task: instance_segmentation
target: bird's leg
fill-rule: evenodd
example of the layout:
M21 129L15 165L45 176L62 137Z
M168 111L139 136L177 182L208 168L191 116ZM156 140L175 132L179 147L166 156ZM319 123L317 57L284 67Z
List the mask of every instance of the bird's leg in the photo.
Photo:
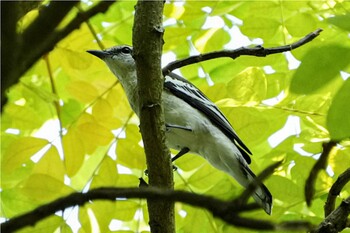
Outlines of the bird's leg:
M173 162L190 151L191 150L187 147L185 147L181 149L171 160L171 162ZM177 169L177 168L174 164L173 166L173 170L176 171Z
M190 151L191 150L187 147L185 147L181 149L171 160L173 162Z
M173 162L190 151L190 149L186 147L182 148L171 160L171 162ZM147 168L144 172L147 177L148 174L148 170ZM176 171L177 169L177 168L174 164L173 166L173 170Z
M165 125L166 127L166 131L170 131L172 129L177 129L184 130L192 132L192 129L187 127L178 125L174 125L166 123ZM182 156L190 151L191 150L187 147L183 147L171 160L171 162L173 162ZM173 170L176 171L177 169L177 168L174 164L173 166ZM146 168L145 173L147 175L148 175L148 171Z

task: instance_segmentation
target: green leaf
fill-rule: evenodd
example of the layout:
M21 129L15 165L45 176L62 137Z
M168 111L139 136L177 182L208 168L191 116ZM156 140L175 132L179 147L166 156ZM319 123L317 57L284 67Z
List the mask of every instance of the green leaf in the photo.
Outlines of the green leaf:
M37 203L33 202L30 197L32 197L26 195L21 192L21 188L17 187L15 188L9 189L5 189L1 191L1 215L2 217L11 218L20 214L22 214L31 210L37 207Z
M79 125L77 129L79 133L80 138L84 138L83 142L86 150L89 153L93 153L97 146L103 146L107 145L111 142L114 137L110 130L93 120L94 121L84 123Z
M146 160L143 148L139 145L141 138L138 127L134 125L128 125L126 129L126 139L120 139L118 140L117 151L117 162L129 168L134 168L142 170L146 170Z
M48 144L48 140L31 137L24 137L18 139L14 141L10 144L2 158L2 171L7 172L5 173L10 173L17 169L24 164L26 164L30 158Z
M33 173L38 173L48 175L58 180L63 182L64 180L65 170L63 162L61 159L55 146L51 146L50 148L39 161L33 169Z
M312 93L323 87L328 84L339 75L341 70L345 69L350 63L350 48L342 46L338 44L332 44L321 47L315 47L310 50L304 57L300 66L297 70L294 75L291 83L290 90L295 93L302 94L307 94Z
M63 136L62 140L62 144L64 152L64 161L68 176L72 176L75 175L82 165L85 156L85 152L82 140L81 135L78 134L74 128L73 128L68 131L66 135Z
M221 28L210 28L210 29L203 31L199 34L194 37L194 44L197 50L201 53L214 51L218 50L222 50L223 46L230 41L230 37L227 31L226 31Z
M103 126L109 129L115 129L119 122L119 120L118 119L114 117L113 110L113 108L107 100L103 99L99 99L94 105L92 109L92 114L96 121Z
M251 37L267 39L268 38L274 37L278 31L281 24L277 19L275 19L268 17L264 16L260 17L256 16L252 16L244 20L244 24L241 28L242 32L246 35Z
M350 138L350 79L348 78L344 83L344 84L335 96L329 110L327 117L327 127L330 133L331 139L336 140L340 140Z
M50 176L43 174L32 174L29 178L22 183L23 187L21 190L22 193L30 197L32 200L41 202L42 203L53 200L57 198L68 194L75 191L73 189L63 183L63 181L60 181Z
M263 100L264 100L266 95L267 89L267 83L266 78L264 72L260 68L254 67L250 67L241 72L230 81L227 86L227 91L230 97L242 104L251 105L255 105L259 104Z
M328 18L327 21L332 24L336 25L338 27L347 31L350 31L350 23L349 25L350 19L350 13L348 13L344 15L339 15L332 17Z
M188 181L191 185L192 186L196 188L201 190L206 191L213 186L219 182L222 178L223 173L218 170L214 169L214 167L207 162L205 163L204 163L202 167L197 170L193 175L192 174L188 180Z
M62 123L63 126L65 126L71 123L76 120L76 119L83 110L83 105L79 102L74 99L69 99L68 102L65 102L61 109L60 115L60 119Z
M300 13L288 18L285 22L285 26L290 34L295 37L303 37L309 33L317 28L316 20L312 14Z
M296 185L295 183L288 179L284 177L276 175L274 175L270 177L268 181L270 190L276 200L283 200L286 206L291 205L292 205L303 200L303 191L300 186Z
M39 114L32 108L27 105L21 106L14 104L11 103L7 105L4 109L6 120L9 121L9 124L11 128L18 128L23 130L34 129L38 128L39 127L44 123L42 118L40 114Z
M109 187L115 186L117 185L118 177L118 173L117 166L116 162L109 157L110 156L105 156L100 165L98 171L97 175L95 175L92 181L90 189L106 186L111 186Z
M66 87L72 96L76 98L80 101L84 103L88 103L93 101L93 100L99 96L97 89L94 86L87 82L83 81L73 81L69 83L67 87Z

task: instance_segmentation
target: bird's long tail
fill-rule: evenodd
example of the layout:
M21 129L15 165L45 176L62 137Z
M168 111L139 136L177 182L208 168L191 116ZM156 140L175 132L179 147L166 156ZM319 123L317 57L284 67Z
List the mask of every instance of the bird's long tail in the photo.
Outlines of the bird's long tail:
M266 213L270 215L272 210L272 196L271 194L265 185L261 182L257 180L255 174L248 168L250 167L245 167L244 170L246 171L247 177L250 182L258 182L257 186L254 193L253 192L252 196L257 203L264 209Z

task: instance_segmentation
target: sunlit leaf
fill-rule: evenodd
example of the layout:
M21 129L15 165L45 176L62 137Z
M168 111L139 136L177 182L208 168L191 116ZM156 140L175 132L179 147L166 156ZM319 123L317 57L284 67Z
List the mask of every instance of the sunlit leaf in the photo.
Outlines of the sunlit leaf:
M340 140L350 138L350 79L347 79L342 87L335 96L329 110L327 117L327 127L333 140Z
M297 202L302 202L304 197L303 194L303 189L301 189L300 185L299 187L294 183L285 177L279 176L274 175L269 178L269 187L271 191L274 195L275 199L281 200L285 200L285 205L292 205L296 203ZM283 192L277 191L279 190L283 190Z
M1 195L1 216L3 216L9 218L13 217L26 212L30 211L36 207L38 203L34 203L31 197L31 195L26 195L21 192L21 188L16 187L16 188L2 190Z
M88 122L78 126L78 130L80 134L79 136L84 139L83 142L86 149L88 153L92 153L96 148L98 146L102 146L106 145L111 142L112 138L113 140L113 135L110 130L109 130L105 127L101 125L96 122Z
M105 156L99 167L99 169L97 175L95 175L93 179L90 187L92 188L96 188L106 186L116 186L118 178L118 173L117 166L116 162L112 160L109 156Z
M60 115L60 119L62 123L63 126L65 126L70 123L76 120L81 112L83 111L83 105L77 101L72 99L65 103L64 104L61 109Z
M62 144L64 153L64 159L65 167L69 176L73 176L79 169L82 165L85 156L85 152L81 136L74 130L76 129L72 129L67 132L67 134L63 136L62 140Z
M322 28L323 32L316 38L291 52L297 61L288 54L281 53L264 57L242 56L235 59L223 58L201 62L175 70L195 85L217 105L233 126L238 135L253 153L250 167L256 174L277 160L284 160L282 166L264 182L273 195L273 212L271 216L265 215L261 209L245 212L244 217L275 222L305 220L317 225L324 220L323 207L330 187L348 166L349 148L349 92L348 81L350 54L349 26L346 1L217 1L169 1L165 3L163 53L173 53L172 60L185 58L203 52L261 44L266 48L293 43L317 28ZM97 187L138 187L140 176L149 182L149 178L144 173L146 166L145 156L138 127L139 121L131 109L123 89L103 61L87 53L87 49L100 49L122 44L132 44L132 31L136 0L130 1L120 1L110 6L106 12L97 14L56 44L48 54L48 61L41 58L23 75L18 83L5 90L8 101L3 107L1 118L1 204L0 215L5 219L30 211L42 204L75 191L85 191ZM127 200L119 199L115 201L94 201L64 211L62 219L61 212L19 232L149 232L149 219L146 200ZM237 197L244 189L232 177L216 169L200 156L189 153L175 161L174 188L227 200ZM231 232L258 232L250 229L233 227L204 210L178 202L175 206L176 232L226 233ZM316 193L311 207L306 207L303 195L305 182L322 149L322 143L331 139L341 140L329 158L327 172L321 170L316 181ZM36 9L24 15L17 25L17 33L21 33L41 11ZM61 121L63 139L55 137L45 123L53 119ZM60 24L57 30L61 30L69 21L77 16L78 8L74 8ZM336 200L336 207L350 194L350 186L346 185ZM99 3L82 1L79 6L84 12ZM42 43L46 44L49 37L42 37ZM75 223L75 212L78 208L78 219ZM163 59L162 66L171 61ZM174 156L178 151L172 150Z
M114 118L113 110L113 106L111 106L107 100L103 99L99 99L94 105L92 109L92 114L95 118L97 122L98 122L105 127L109 129L114 129L118 127L120 121L116 118Z
M134 125L128 125L126 132L127 139L119 139L117 149L117 161L123 165L130 168L136 168L142 170L146 169L146 162L145 155L143 149L139 144L141 137L138 127Z
M252 67L254 68L248 68L233 78L227 86L227 91L232 98L243 104L254 105L259 103L265 99L267 86L266 85L266 78L264 73L261 69Z
M349 26L350 14L348 13L344 15L337 15L333 17L329 18L328 17L328 22L330 22L332 24L336 25L336 26L345 30L350 31L350 24Z
M98 96L98 92L96 88L89 83L84 81L73 81L68 84L67 88L71 95L73 96L79 100L85 103L88 103L94 100Z
M36 165L33 170L33 173L37 173L44 174L51 176L56 179L63 182L64 180L65 170L63 162L60 157L57 149L55 146L51 146L50 148L39 161Z
M297 14L289 18L285 21L285 26L290 34L295 37L304 36L317 28L316 24L317 24L316 20L311 14L307 14L303 13L305 14Z
M27 163L30 158L36 153L42 149L48 144L47 140L31 137L22 137L12 142L7 149L5 153L2 157L2 171L9 173L13 172L14 170Z
M56 179L50 176L43 174L34 174L30 176L29 175L28 179L23 182L23 187L21 190L21 192L28 196L29 196L34 200L44 202L49 201L68 194L74 191L74 190L64 184L63 182Z
M328 84L339 75L340 70L344 69L350 65L350 48L339 45L334 44L321 47L316 47L310 50L304 57L300 66L294 74L290 88L292 92L300 94L305 94L312 93ZM334 59L336 58L343 58L341 59Z
M43 122L43 120L39 114L33 109L26 105L24 106L19 106L15 104L8 104L4 110L8 118L9 124L11 128L18 128L26 130L29 129L35 129L39 127L40 127Z

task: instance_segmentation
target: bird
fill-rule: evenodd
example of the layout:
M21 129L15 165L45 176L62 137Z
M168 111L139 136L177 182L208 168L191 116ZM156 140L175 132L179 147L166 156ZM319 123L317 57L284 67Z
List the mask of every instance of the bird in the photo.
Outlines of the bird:
M255 190L252 195L253 199L258 203L266 213L270 215L272 210L272 195L266 186L261 182L257 181L256 176L250 168L251 158L250 159L251 152L238 136L228 120L215 104L211 101L194 85L184 78L170 71L170 73L164 77L164 87L162 93L162 103L164 111L166 141L168 147L180 151L171 161L174 161L188 152L200 155L214 167L230 175L241 185L246 188L251 182L255 182ZM97 57L106 63L110 70L117 78L123 87L132 110L139 116L140 112L138 99L136 65L133 55L133 47L128 45L119 45L103 50L88 50L87 52Z

